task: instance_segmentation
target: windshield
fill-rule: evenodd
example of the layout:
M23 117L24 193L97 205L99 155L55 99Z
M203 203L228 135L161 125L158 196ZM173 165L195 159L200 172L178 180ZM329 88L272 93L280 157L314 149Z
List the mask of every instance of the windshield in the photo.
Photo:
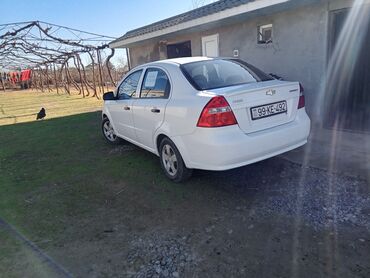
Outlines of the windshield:
M209 60L190 63L182 65L181 68L184 74L192 85L199 90L206 90L237 85L271 80L274 79L253 66L241 60L223 59L217 59L215 60Z

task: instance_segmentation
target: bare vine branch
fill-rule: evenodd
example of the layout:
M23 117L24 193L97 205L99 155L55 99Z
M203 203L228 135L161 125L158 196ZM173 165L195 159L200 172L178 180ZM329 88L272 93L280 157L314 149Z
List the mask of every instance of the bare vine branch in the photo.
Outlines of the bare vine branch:
M91 95L98 98L104 91L104 86L108 87L109 84L116 87L117 81L113 77L112 70L116 71L114 77L121 76L124 72L118 73L112 65L111 60L115 54L114 49L111 49L109 54L106 53L109 48L107 42L115 38L74 29L49 23L38 21L26 22L4 24L0 24L0 73L19 72L23 69L31 69L33 73L32 82L32 87L42 91L55 89L58 94L60 85L64 89L66 93L71 94L71 87L74 87L83 97ZM8 79L1 78L1 84L4 91L8 83L15 82ZM84 65L81 55L87 58L91 61L89 65Z

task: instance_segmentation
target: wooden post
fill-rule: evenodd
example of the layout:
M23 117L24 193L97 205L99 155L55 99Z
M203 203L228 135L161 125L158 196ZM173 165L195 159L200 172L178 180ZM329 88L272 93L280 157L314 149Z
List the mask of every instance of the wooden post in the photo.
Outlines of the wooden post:
M98 49L97 51L98 65L99 73L100 93L103 94L104 92L104 86L102 74L101 59L100 51Z
M90 84L87 78L85 68L83 64L79 55L77 55L77 60L82 69L84 81L87 92L87 95L85 96L89 96L90 94L90 92L88 88L89 87L94 90L94 89Z
M93 55L90 52L90 50L88 53L91 59L92 66L92 70L93 86L94 94L93 96L98 98L97 93L96 86L95 71L95 63Z
M58 81L56 71L55 64L54 62L53 67L54 78L55 86L56 89L58 96L59 94Z
M76 89L77 90L79 91L78 95L81 95L82 93L81 89L79 85L77 83L73 78L69 70L68 63L66 66L66 70L69 80L73 85Z
M4 92L6 92L6 90L3 77L3 73L0 72L0 78L3 89Z
M42 92L44 92L44 85L43 87L44 83L43 80L43 76L41 67L39 67L39 71L38 71L40 83L40 87Z
M83 99L85 97L84 86L83 82L82 77L81 71L77 62L76 63L76 59L74 55L73 57L73 61L77 71L78 71L80 83L82 95L83 95Z
M46 64L45 68L46 84L48 91L51 92L50 83L48 71L50 70L48 70L49 66L47 65Z
M64 64L65 75L66 79L65 85L65 89L69 95L71 95L70 90L69 81L69 77L67 71L67 66L68 65Z

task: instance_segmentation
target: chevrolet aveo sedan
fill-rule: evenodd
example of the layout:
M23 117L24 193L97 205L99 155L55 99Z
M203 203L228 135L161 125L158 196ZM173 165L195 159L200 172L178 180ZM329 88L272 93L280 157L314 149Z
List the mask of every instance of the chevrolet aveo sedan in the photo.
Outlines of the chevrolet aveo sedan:
M193 169L214 170L226 170L242 166L272 157L306 144L310 129L310 120L306 113L303 90L299 83L276 80L255 67L241 60L222 58L192 57L166 60L145 64L131 70L123 79L115 91L104 94L104 105L102 115L102 129L104 137L111 143L116 144L123 139L151 152L160 157L161 167L168 178L176 182L182 181L190 177Z

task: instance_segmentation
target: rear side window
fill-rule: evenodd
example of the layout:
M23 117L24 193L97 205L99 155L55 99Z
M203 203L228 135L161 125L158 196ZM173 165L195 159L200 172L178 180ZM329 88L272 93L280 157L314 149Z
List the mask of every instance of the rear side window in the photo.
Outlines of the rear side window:
M192 85L199 90L206 90L231 86L250 83L272 80L272 78L253 66L240 60L215 59L217 60L211 60L195 62L182 65L181 68L184 74Z
M165 72L163 70L156 68L149 68L146 72L143 80L140 97L143 98L168 98L169 96L170 88L170 84L169 79Z

